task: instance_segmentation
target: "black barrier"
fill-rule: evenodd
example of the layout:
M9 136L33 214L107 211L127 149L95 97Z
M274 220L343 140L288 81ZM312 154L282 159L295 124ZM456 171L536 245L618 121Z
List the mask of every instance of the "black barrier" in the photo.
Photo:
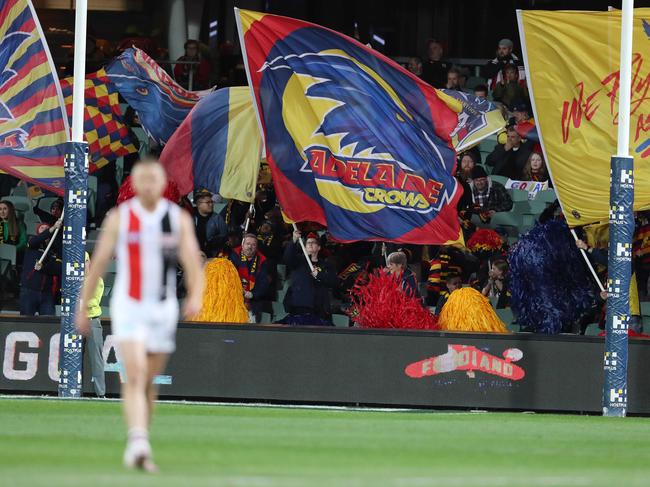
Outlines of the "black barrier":
M527 334L501 335L327 328L295 328L278 326L181 324L178 333L178 347L164 375L157 378L162 396L229 400L462 408L601 412L602 361L604 342L603 338L565 335L551 337ZM0 360L3 365L0 390L54 393L57 387L58 322L47 320L0 320ZM650 389L644 381L650 374L650 341L631 339L629 361L629 413L650 414ZM108 394L117 394L121 369L111 336L106 333L105 355ZM88 372L84 376L84 391L91 392ZM109 331L109 322L104 322L105 332Z

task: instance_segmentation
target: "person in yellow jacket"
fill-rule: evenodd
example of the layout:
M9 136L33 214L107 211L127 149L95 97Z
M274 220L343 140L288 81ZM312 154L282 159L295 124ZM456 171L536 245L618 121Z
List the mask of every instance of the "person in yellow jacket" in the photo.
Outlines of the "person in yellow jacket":
M99 278L98 284L92 297L89 299L86 307L87 311L87 315L90 320L90 325L91 331L86 340L86 348L88 351L92 377L92 381L96 395L103 398L105 395L105 380L104 369L103 346L103 339L102 326L100 320L102 312L100 305L104 290L104 283L102 278ZM90 256L86 251L85 256L85 271L88 272L90 265Z

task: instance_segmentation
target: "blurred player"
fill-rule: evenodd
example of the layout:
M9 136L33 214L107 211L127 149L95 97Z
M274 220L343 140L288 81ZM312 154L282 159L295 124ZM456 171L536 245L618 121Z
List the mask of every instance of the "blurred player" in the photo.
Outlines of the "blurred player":
M175 337L179 311L176 296L176 261L178 256L183 266L188 293L184 303L184 316L193 316L201 310L203 282L198 246L191 218L177 206L162 197L166 182L166 174L156 160L145 160L136 164L132 173L135 197L123 203L108 214L93 256L93 263L86 277L80 302L87 303L115 251L117 262L117 274L111 298L111 323L125 369L126 381L122 386L123 409L128 429L128 440L124 455L124 465L128 468L137 468L150 472L156 471L149 440L148 432L157 391L152 382L155 376L163 373L169 356L175 350ZM86 336L90 330L86 313L77 311L76 326Z

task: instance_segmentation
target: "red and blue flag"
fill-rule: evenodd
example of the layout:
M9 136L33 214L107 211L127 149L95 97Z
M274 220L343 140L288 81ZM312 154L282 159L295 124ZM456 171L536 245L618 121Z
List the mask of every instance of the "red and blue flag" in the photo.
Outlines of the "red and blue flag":
M0 169L18 178L28 181L59 194L63 194L64 182L63 162L69 130L61 92L47 45L30 0L3 0L0 4Z
M458 115L438 92L388 58L350 38L320 26L289 18L242 10L235 10L245 62L278 198L287 217L295 221L313 221L327 226L333 237L341 241L378 240L420 244L442 244L458 240L461 235L456 206L462 190L454 177L455 153L450 134L458 127Z
M255 117L255 110L248 87L221 88L200 100L166 144L161 155L161 162L167 171L169 178L175 182L182 194L190 193L193 189L205 188L226 198L250 202L254 199L255 188L260 165L261 147L261 137Z
M128 104L136 111L142 126L149 136L159 144L164 145L183 121L200 98L210 91L196 92L186 90L179 85L157 64L143 51L137 48L128 48L105 68L108 77Z

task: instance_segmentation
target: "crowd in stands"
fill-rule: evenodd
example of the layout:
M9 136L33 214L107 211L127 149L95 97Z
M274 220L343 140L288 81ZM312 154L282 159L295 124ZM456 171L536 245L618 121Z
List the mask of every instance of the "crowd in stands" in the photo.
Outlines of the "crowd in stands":
M513 52L513 42L505 38L498 43L497 56L485 65L483 79L474 80L471 90L468 86L469 71L445 61L442 44L432 39L426 45L427 58L410 58L406 68L434 87L463 90L498 103L509 122L505 131L458 155L457 178L464 191L457 208L466 243L480 229L493 229L500 240L490 252L459 246L424 246L362 242L343 244L332 239L326 229L316 224L302 223L295 229L283 220L272 183L259 184L253 204L223 200L203 187L178 201L193 216L198 242L205 259L229 258L241 278L242 292L251 322L351 326L355 323L347 315L351 289L367 275L378 270L397 276L405 293L419 297L432 313L439 314L450 294L459 288L471 286L488 298L507 324L511 321L507 252L520 233L545 220L562 217L552 188L534 193L505 187L508 180L551 183L539 143L525 138L533 121L522 62ZM62 200L4 174L0 176L0 250L1 300L3 309L11 309L11 303L19 302L20 315L55 315L60 294L61 272L61 224ZM98 183L88 224L88 246L91 252L104 215L116 202L118 188L135 160L120 160L121 171L112 170L96 175ZM196 65L177 65L173 71L180 84L188 83L191 69L195 89L209 86L209 67L200 59L198 42L187 41L185 59L198 60ZM650 263L650 222L643 220L635 252L641 295L646 297ZM109 272L100 305L107 306L112 280ZM586 317L581 331L598 316ZM46 257L42 258L50 239L54 238ZM590 255L603 257L592 249Z

